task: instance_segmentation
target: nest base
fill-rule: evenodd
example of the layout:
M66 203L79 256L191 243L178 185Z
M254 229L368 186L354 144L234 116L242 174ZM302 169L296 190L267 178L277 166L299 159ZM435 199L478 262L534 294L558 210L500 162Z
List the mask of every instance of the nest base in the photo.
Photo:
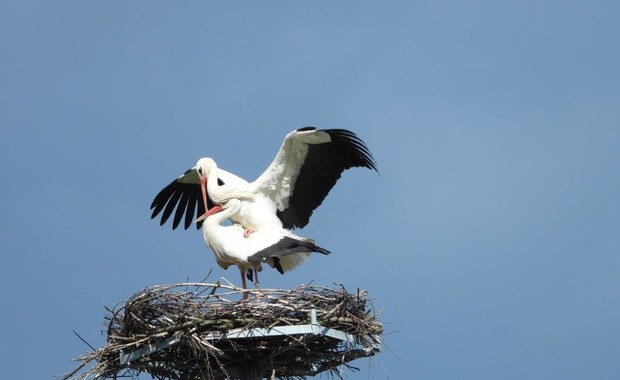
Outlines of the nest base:
M293 290L265 289L252 291L257 297L244 302L230 300L241 295L242 289L222 284L185 283L151 287L140 291L119 307L109 310L108 343L103 348L79 358L83 366L92 361L97 363L86 373L76 376L77 370L64 379L92 379L113 378L147 372L155 379L260 379L264 378L295 379L328 371L341 378L339 367L355 368L346 363L358 358L372 356L380 351L382 327L373 311L365 292L349 293L342 287L337 289L303 285Z

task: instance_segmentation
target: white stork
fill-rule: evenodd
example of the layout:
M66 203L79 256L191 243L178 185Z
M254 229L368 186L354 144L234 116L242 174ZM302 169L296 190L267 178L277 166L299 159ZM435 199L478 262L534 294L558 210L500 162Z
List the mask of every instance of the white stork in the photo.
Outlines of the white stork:
M271 164L254 182L248 182L237 176L217 167L214 160L207 158L200 159L195 166L173 181L158 193L151 204L152 219L162 212L160 225L164 224L174 212L172 228L176 228L184 217L184 229L189 228L195 214L204 216L205 212L215 203L220 204L234 198L241 200L241 209L235 214L231 214L231 221L256 230L265 227L282 227L286 229L300 228L306 226L314 210L319 206L340 177L343 171L353 167L365 167L377 171L376 164L366 144L352 132L344 129L317 130L313 127L305 127L287 134L279 151ZM203 224L200 219L197 224L198 229Z
M300 237L283 228L262 228L257 230L248 237L244 237L244 228L237 224L226 226L221 225L225 220L238 213L243 205L239 199L232 199L225 202L222 206L216 205L206 213L202 228L205 242L215 254L216 261L223 269L227 269L230 265L236 265L241 273L243 289L247 289L246 282L246 274L249 280L254 280L257 287L259 287L258 272L262 270L262 261L278 270L282 275L286 271L290 271L309 257L312 252L318 252L326 255L330 252L314 244L314 240ZM247 292L243 293L243 300L248 298Z

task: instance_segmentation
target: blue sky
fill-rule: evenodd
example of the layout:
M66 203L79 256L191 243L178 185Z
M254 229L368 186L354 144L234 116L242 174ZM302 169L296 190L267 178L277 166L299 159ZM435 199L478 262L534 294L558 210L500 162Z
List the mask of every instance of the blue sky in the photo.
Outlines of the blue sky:
M348 170L302 233L334 252L330 257L317 256L285 277L273 272L262 276L263 285L291 287L312 281L316 284L343 283L349 290L368 289L388 331L386 350L371 361L354 362L362 371L348 374L350 379L616 379L620 370L620 90L620 4L613 1L304 1L184 1L5 1L0 2L0 157L2 164L0 242L2 248L0 362L5 378L50 378L74 368L68 360L88 350L71 332L75 330L94 346L102 346L104 306L114 306L145 286L202 279L213 267L212 280L223 277L237 282L237 273L219 269L198 231L172 231L150 219L149 204L160 188L204 156L214 157L220 166L252 180L270 163L287 132L306 125L351 129L367 142L379 165L380 175L366 170Z

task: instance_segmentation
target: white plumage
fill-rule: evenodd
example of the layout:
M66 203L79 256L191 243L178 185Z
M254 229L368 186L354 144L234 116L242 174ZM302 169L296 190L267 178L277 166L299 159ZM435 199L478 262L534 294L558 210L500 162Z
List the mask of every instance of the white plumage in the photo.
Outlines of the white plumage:
M202 226L204 241L214 253L216 260L221 267L226 269L231 265L235 265L240 269L243 287L246 288L245 278L247 274L250 279L255 275L255 282L258 287L258 272L262 270L263 261L281 273L291 270L309 257L312 252L316 252L324 254L330 254L327 250L315 245L313 240L300 237L281 227L266 227L257 230L248 237L244 237L244 228L236 224L225 226L221 225L225 220L238 213L241 207L241 201L237 199L230 199L221 206L215 206L208 211ZM248 295L244 293L244 299Z

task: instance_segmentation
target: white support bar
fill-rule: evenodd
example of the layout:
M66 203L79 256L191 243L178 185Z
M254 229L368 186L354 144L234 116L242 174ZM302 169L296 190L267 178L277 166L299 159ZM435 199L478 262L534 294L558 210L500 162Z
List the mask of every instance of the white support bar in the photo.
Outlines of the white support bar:
M225 335L214 333L207 334L203 339L210 340L218 340L223 338L232 339L255 338L281 336L292 336L305 335L324 336L357 345L365 346L366 345L354 336L345 332L316 324L304 324L306 325L278 326L270 328L239 328L228 331ZM126 365L133 361L147 356L176 344L179 340L175 336L164 339L156 344L152 344L140 349L120 356L120 365ZM372 351L376 353L380 351L381 345L379 336L372 334L372 344L368 347L363 348L364 351Z
M174 336L165 339L155 344L150 344L143 348L127 353L120 355L120 362L121 366L125 365L133 361L150 355L164 349L169 347L179 342L178 338Z

